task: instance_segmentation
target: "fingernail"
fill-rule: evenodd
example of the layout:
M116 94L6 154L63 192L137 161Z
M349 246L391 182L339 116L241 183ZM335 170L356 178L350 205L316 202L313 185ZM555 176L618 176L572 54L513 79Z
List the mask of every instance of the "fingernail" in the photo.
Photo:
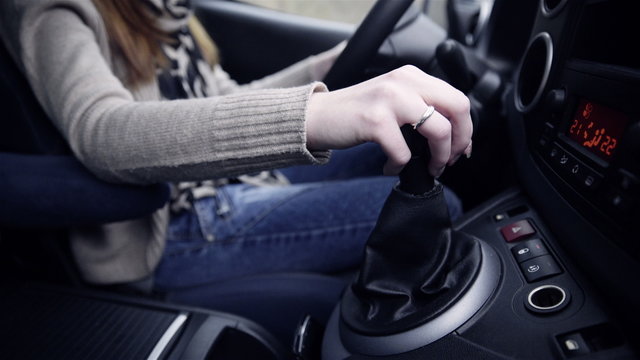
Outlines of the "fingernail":
M465 150L464 153L467 159L469 159L471 157L472 149L472 143L471 141Z
M443 173L445 169L445 166L442 167L437 170L436 171L434 175L435 178L439 178Z

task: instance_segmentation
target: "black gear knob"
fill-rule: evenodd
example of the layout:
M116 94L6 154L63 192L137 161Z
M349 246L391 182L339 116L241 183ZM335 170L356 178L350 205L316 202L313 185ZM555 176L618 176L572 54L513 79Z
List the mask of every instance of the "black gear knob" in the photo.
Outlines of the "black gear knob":
M405 166L399 175L400 182L398 188L403 192L414 195L421 195L426 193L433 189L435 182L433 176L429 173L428 164L431 156L427 140L416 130L410 125L404 125L401 129L403 135L411 151L412 155L411 159Z

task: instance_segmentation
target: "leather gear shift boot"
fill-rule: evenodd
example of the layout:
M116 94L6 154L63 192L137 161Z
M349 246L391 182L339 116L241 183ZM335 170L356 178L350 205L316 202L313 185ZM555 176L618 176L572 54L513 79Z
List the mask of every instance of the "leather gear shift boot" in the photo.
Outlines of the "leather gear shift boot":
M482 259L481 248L477 239L464 233L452 231L442 185L436 184L433 189L422 195L413 195L405 192L396 187L387 200L366 246L364 263L356 280L345 292L341 305L342 321L354 331L363 335L380 336L398 333L414 328L430 321L449 308L466 292L478 274Z

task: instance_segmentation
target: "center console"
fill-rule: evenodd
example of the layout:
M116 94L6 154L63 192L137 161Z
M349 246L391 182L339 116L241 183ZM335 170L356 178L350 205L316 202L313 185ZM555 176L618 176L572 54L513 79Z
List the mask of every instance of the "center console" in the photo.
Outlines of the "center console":
M633 358L633 351L623 330L607 310L607 306L572 261L570 255L558 245L558 240L521 190L514 189L496 197L468 214L463 222L457 224L454 229L474 235L495 252L495 258L485 259L486 263L492 264L494 260L498 260L498 268L491 271L497 282L491 294L475 313L453 329L448 327L456 321L448 318L444 312L440 321L432 321L433 328L427 333L421 335L422 347L408 347L393 354L385 354L389 359L436 358L453 351L454 358L495 359L564 359L582 356L589 359ZM326 332L323 347L323 359L374 358L378 357L362 355L363 347L351 345L348 339L350 330L339 325L339 307L332 316L327 329L339 330ZM390 341L387 336L369 340L372 345ZM406 335L397 339L395 344L405 344L408 340ZM373 345L365 351L376 351ZM387 345L386 350L399 347Z

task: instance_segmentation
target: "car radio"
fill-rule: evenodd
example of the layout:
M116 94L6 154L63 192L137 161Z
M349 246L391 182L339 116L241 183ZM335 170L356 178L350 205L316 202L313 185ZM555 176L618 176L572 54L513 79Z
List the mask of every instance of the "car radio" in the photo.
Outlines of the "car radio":
M619 111L610 108L595 102L584 99L580 99L576 111L570 121L570 126L564 135L568 137L575 144L589 151L605 161L611 160L615 151L618 149L618 145L623 134L626 126L629 122L629 116Z

